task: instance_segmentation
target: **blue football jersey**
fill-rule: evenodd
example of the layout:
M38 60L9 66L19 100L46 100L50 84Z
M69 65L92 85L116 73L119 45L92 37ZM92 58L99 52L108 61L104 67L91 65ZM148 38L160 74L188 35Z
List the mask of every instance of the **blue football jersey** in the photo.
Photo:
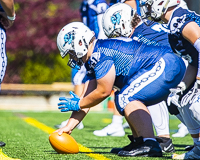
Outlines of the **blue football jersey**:
M161 46L166 46L170 47L170 45L168 39L168 29L163 26L163 25L159 23L154 23L150 25L152 26L148 26L141 22L141 23L135 30L132 36L130 37L137 41L142 42L148 45Z
M180 7L177 7L173 12L173 13L170 20L169 19L168 26L170 31L169 38L169 42L174 52L175 52L189 61L190 64L196 67L197 67L198 63L198 53L194 46L182 36L182 32L184 27L189 23L193 21L194 22L196 22L200 27L200 15L198 15L194 12L187 9L184 9Z
M93 31L95 32L95 35L97 39L99 34L100 29L101 21L103 14L106 10L108 7L108 3L107 5L106 0L84 0L81 5L80 10L81 16L82 18L82 22L87 26Z
M148 67L149 66L157 62L165 53L169 52L173 54L173 53L169 47L163 46L158 46L146 45L143 43L138 42L129 38L124 38L120 37L120 38L111 39L107 40L98 40L96 41L93 53L89 60L85 65L87 70L87 80L96 78L97 80L105 76L108 72L113 64L115 65L116 73L116 78L115 83L114 85L119 88L123 87L124 84L138 71L142 68Z

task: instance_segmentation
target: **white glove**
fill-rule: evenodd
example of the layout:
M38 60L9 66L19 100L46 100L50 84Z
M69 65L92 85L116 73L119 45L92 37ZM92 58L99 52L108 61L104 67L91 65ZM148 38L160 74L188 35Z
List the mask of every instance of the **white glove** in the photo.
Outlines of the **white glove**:
M185 94L181 100L181 106L184 106L188 104L192 104L193 103L193 99L194 99L196 95L200 93L200 89L199 91L198 86L200 81L198 80L197 80L194 85L194 87L189 90L186 95Z
M181 97L179 96L183 94L183 93L182 89L178 87L179 88L174 88L170 89L170 93L171 92L168 97L167 99L167 103L169 107L171 104L172 103L178 107L181 107L179 103L180 103L179 98Z

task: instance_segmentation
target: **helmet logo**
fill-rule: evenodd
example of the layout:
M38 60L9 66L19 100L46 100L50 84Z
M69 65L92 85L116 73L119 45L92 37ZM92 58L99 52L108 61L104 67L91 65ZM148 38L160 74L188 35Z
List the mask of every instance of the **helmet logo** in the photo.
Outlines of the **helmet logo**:
M72 47L73 46L73 42L75 34L75 32L73 31L71 32L67 32L69 33L65 34L64 39L64 41L63 48L67 43L70 44L72 43Z
M118 11L114 13L111 18L111 21L114 25L114 30L117 23L119 25L121 18L121 16L120 11Z

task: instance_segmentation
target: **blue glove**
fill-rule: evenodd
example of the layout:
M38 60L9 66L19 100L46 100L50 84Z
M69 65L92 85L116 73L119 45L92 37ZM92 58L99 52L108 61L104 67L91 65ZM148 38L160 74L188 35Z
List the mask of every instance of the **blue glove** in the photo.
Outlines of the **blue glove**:
M75 111L79 111L81 110L79 104L80 99L76 94L71 91L69 92L72 97L73 98L69 98L61 97L58 99L63 102L58 103L58 107L59 105L58 109L61 109L61 112Z

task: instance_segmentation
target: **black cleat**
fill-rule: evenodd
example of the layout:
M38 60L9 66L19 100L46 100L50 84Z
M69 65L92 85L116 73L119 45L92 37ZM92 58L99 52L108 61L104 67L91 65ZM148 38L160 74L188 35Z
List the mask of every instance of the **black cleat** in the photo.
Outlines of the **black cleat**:
M160 145L161 148L163 153L170 153L175 152L174 146L172 142L172 139L164 137L156 137L156 139Z
M4 142L0 141L0 147L2 147L6 145Z
M189 151L193 149L194 147L194 145L190 145L192 146L187 146L185 147L185 151Z
M132 135L128 135L128 137L131 142L130 144L122 148L111 148L113 149L109 152L116 154L118 154L118 152L122 150L126 151L130 151L134 148L133 147L137 145L136 141L134 140L136 139L138 143L138 141L141 142L143 141L143 138L142 137L136 138L135 139Z
M160 146L158 142L153 140L147 140L144 142L142 142L136 146L130 151L126 151L122 150L117 154L120 156L125 156L125 157L129 156L134 157L138 156L147 157L162 157L162 151Z

